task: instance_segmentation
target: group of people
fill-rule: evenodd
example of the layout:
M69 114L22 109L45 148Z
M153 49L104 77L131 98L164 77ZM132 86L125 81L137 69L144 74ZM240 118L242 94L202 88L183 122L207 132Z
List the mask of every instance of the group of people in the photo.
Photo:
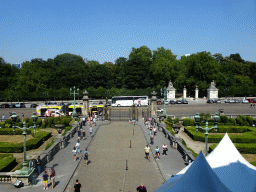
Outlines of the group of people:
M51 183L52 185L52 189L54 188L55 184L55 171L53 167L52 167L49 172L48 174L46 170L43 175L44 190L47 189L48 189L48 179L50 178Z
M147 127L149 130L150 144L154 145L154 137L155 137L157 132L157 128L155 127L154 123L151 119L151 118L147 119L144 119L144 123ZM150 161L150 157L149 155L150 149L149 145L147 145L144 150L145 150L145 158L149 161ZM160 150L158 146L156 146L155 151L155 156L156 160L159 160L160 158ZM162 153L165 157L167 154L168 148L166 144L163 144L162 149L163 153Z

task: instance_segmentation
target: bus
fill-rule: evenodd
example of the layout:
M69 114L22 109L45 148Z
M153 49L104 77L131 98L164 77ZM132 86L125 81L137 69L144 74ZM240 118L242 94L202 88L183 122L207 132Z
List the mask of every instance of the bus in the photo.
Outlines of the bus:
M96 114L98 116L103 116L103 113L104 105L90 105L89 108L90 117Z
M70 115L68 116L72 115L74 107L74 105L38 105L36 108L36 115L39 116L45 116L46 111L49 109L55 109L65 114L66 115ZM81 114L82 112L83 105L76 104L75 107L76 105L76 110L77 114Z
M126 106L133 106L131 105L135 104L135 106L147 106L149 103L148 96L114 96L116 97L112 97L112 102L111 106L113 107L117 106L115 107Z

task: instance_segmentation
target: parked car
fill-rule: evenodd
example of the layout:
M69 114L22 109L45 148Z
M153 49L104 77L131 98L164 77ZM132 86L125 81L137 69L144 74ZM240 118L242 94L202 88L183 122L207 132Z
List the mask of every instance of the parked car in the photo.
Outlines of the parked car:
M235 103L242 103L242 100L235 99L235 101L234 99Z
M6 103L0 105L2 109L3 108L10 108L10 105Z
M217 100L213 100L213 103L217 103L221 104L221 100L219 99L215 99Z
M103 102L101 101L99 101L99 104L103 104Z
M174 100L170 100L169 104L170 103L171 104L175 104L175 101Z
M164 110L159 108L157 110L158 113L163 113Z
M13 103L8 106L11 108L15 108L15 104Z
M213 103L213 100L207 100L207 103Z
M185 99L183 99L182 102L184 104L188 104L188 101Z
M176 103L177 104L182 104L182 101L181 100L177 100Z
M227 103L235 103L235 100L231 99L228 99L224 102Z
M255 100L253 99L246 99L250 102L248 103L255 103Z
M162 105L163 104L162 101L157 101L157 105Z
M23 103L16 103L15 106L15 108L26 108L25 104Z
M249 103L249 101L245 99L245 100L242 101L242 103Z
M35 104L32 104L31 103L30 108L35 108L39 105Z
M166 100L165 103L165 105L168 105L169 103L170 102Z

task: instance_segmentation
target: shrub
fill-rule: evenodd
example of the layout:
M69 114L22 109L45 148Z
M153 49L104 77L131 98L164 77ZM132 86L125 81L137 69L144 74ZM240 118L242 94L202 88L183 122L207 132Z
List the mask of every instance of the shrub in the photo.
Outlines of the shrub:
M8 128L12 127L12 120L11 119L7 119L4 123L4 127L7 128Z
M29 128L31 126L34 126L33 120L31 119L29 119L28 124Z
M168 116L167 120L170 124L171 123L173 122L171 118L169 117Z
M238 116L243 120L243 123L247 122L246 117L242 115Z
M68 131L72 129L72 126L69 126L65 127L65 129L62 135L64 136Z
M46 145L45 150L47 150L52 144L53 146L54 141L53 139L51 142Z
M246 116L246 119L250 126L254 125L253 124L253 118L249 116Z
M241 126L243 123L243 119L241 117L237 117L236 119L236 123Z
M233 124L234 126L236 124L236 120L232 118L229 118L229 123Z
M18 116L16 122L17 123L21 122L20 118Z
M223 123L228 123L228 117L224 116L220 116L220 122Z
M1 128L4 128L5 127L5 123L3 122L1 122L0 125Z
M36 123L37 127L40 127L42 124L42 119L38 118Z
M0 172L7 172L11 170L16 164L16 158L14 158L12 154L1 154L0 157Z
M187 118L183 120L183 126L193 126L194 124L194 120L192 119L187 119Z
M41 125L42 128L46 128L46 125L44 121Z
M14 135L13 129L11 128L4 128L0 129L0 135ZM22 135L22 130L17 128L15 130L15 134L18 135ZM27 131L27 134L31 134L31 130L29 128Z
M28 123L29 119L30 118L26 117L22 120L25 121L27 123Z
M47 127L53 127L53 125L54 117L50 117L49 116L48 121Z
M179 124L179 118L175 118L174 120L174 124Z

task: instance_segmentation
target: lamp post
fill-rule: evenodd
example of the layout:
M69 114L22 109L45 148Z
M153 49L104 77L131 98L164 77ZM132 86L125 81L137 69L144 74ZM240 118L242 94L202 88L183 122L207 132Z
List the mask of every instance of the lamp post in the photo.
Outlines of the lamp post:
M34 128L34 133L35 131L37 118L39 118L35 115L36 113L34 112L33 114L31 118L32 118L34 125L35 126L26 127L26 123L24 120L23 125L23 127L20 127L15 125L16 123L17 117L16 112L12 112L12 116L11 117L13 125L13 129L18 128L22 130L23 131L22 133L24 136L24 147L23 151L24 155L23 158L22 169L17 173L20 175L29 175L33 169L31 169L30 170L29 165L26 158L26 140L27 130L33 128Z
M73 117L77 115L75 104L76 104L75 101L75 96L79 94L79 88L77 88L77 92L76 94L76 89L74 85L73 90L74 91L72 94L72 88L70 88L70 95L72 95L73 93L74 97L74 106L72 116L72 118L75 118Z
M205 128L199 126L200 120L199 112L198 114L197 112L195 117L194 117L196 125L196 131L198 134L198 128L200 128L204 130L205 132L205 156L207 156L207 148L208 138L208 134L211 129L215 129L216 134L217 132L217 128L219 127L217 127L219 120L218 112L217 114L216 112L214 118L213 116L214 120L214 124L215 124L213 127L209 128L208 125L208 121L206 121L205 126Z
M164 95L164 108L163 115L164 115L168 114L166 113L166 109L165 104L167 95L169 92L169 88L168 90L165 86L163 89L161 87L160 92L161 92L161 96Z

